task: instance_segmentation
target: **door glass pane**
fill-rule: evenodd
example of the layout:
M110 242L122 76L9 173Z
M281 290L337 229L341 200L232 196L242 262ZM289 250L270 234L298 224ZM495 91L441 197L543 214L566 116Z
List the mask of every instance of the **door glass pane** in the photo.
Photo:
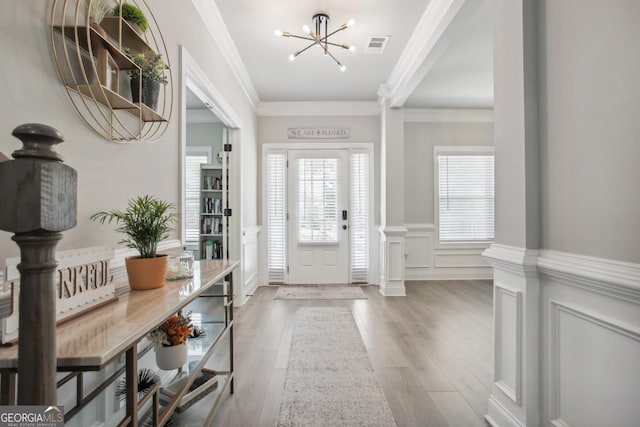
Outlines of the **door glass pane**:
M303 243L322 243L337 242L338 222L338 178L337 174L338 166L338 159L332 158L327 159L315 158L297 159L298 203L298 242Z

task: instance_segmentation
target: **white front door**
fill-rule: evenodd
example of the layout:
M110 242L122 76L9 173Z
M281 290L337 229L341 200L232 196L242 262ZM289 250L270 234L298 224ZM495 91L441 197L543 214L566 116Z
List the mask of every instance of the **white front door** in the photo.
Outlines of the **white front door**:
M316 284L349 283L349 250L348 209L348 150L288 150L288 224L289 284Z

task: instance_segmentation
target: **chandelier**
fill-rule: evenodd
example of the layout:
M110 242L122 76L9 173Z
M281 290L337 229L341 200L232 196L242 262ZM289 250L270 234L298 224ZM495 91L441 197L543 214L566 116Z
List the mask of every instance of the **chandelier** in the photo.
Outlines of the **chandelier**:
M339 32L355 25L355 21L351 19L346 23L342 24L337 30L328 33L328 24L330 19L328 15L324 13L318 13L313 16L312 20L314 28L313 30L307 25L303 25L303 31L307 36L296 35L276 29L274 32L275 35L281 37L291 37L311 41L311 43L303 49L293 53L289 57L289 61L294 61L297 56L314 46L319 46L322 50L324 55L328 56L334 60L341 71L346 71L346 66L339 61L329 50L329 46L338 47L353 52L356 48L352 45L333 43L328 40L330 37Z

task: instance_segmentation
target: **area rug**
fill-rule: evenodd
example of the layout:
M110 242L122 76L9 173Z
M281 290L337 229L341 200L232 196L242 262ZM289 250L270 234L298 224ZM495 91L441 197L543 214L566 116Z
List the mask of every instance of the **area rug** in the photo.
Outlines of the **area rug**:
M302 307L297 310L284 388L277 425L281 427L350 427L354 426L381 427L396 427L395 422L387 401L368 358L365 348L349 307Z
M281 285L273 299L367 299L367 297L359 286L339 285L301 285L297 286L291 285Z

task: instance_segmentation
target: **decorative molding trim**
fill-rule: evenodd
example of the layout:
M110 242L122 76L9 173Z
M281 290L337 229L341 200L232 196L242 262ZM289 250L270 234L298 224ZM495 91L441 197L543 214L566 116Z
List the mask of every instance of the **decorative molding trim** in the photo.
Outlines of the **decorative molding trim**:
M408 229L404 226L380 226L379 228L379 232L387 236L403 236L407 233Z
M377 92L391 101L391 107L401 107L453 40L455 35L465 26L466 19L479 3L479 0L446 0L448 1L429 2L415 29L383 88Z
M522 361L522 292L510 288L499 282L494 282L494 382L496 386L500 390L517 405L521 405L521 383ZM497 326L503 323L503 321L509 324L515 324L515 359L514 376L515 384L511 385L507 384L499 375L502 370L502 360L501 355L504 341ZM515 319L503 319L503 307L497 295L501 293L514 299Z
M221 122L230 127L235 128L242 128L242 121L222 94L211 81L208 76L200 67L184 46L180 46L182 74L184 78L184 85L181 84L181 89L184 93L184 86L188 87L209 109ZM186 93L182 98L185 103L184 111L186 117Z
M598 293L632 302L640 305L640 264L636 264L617 261L549 250L541 250L537 262L538 268L541 274L555 279L565 284L580 287Z
M559 316L562 312L569 314L588 322L606 329L614 333L620 334L637 342L640 342L640 330L633 326L624 324L618 321L571 304L564 303L552 298L549 300L550 308L549 314L550 320L550 334L549 338L550 348L550 358L549 379L550 389L549 402L550 406L549 411L549 417L554 426L563 427L568 425L561 418L559 406L560 377L559 374L560 352L560 341Z
M378 103L374 102L343 101L323 102L260 102L257 107L257 112L258 116L267 117L290 116L379 116L381 113L381 109Z
M406 228L408 233L414 233L435 232L435 225L432 223L407 223L404 225Z
M215 2L207 0L191 0L200 15L204 24L208 29L235 77L245 94L253 110L255 111L260 100L252 81L226 26L217 6Z
M405 280L417 281L434 280L442 281L453 280L491 280L494 278L493 273L489 267L485 268L483 272L476 269L461 268L457 269L446 269L446 272L441 269L424 268L426 269L406 267L405 270Z
M481 254L491 266L506 271L523 276L537 276L537 266L536 261L539 250L526 249L494 243Z
M490 396L488 403L488 413L485 417L485 419L492 427L526 427L521 422L508 412L504 406L493 396Z
M211 111L207 109L188 109L186 116L186 123L190 124L193 123L221 123L217 116Z
M441 123L493 123L493 109L424 109L404 108L404 122Z

